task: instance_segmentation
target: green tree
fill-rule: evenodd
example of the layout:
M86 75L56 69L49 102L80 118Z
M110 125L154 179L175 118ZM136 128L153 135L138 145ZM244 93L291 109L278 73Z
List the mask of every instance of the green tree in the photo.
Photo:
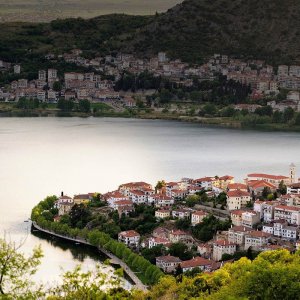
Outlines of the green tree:
M89 220L91 215L90 211L86 205L82 204L75 204L72 208L69 214L70 218L70 223L72 227L77 227L81 229L85 227L85 226Z
M33 290L34 284L30 279L31 275L35 274L38 266L43 255L41 249L38 247L34 249L30 257L26 257L19 251L21 246L21 245L18 246L14 243L7 243L4 239L0 239L0 294L0 298L9 299L25 299L36 299L39 291L40 291L40 287Z
M285 109L283 113L283 121L286 123L290 122L293 119L295 112L291 107L289 107Z
M79 100L78 107L78 108L80 112L89 113L91 110L91 104L89 100L85 99L81 100Z

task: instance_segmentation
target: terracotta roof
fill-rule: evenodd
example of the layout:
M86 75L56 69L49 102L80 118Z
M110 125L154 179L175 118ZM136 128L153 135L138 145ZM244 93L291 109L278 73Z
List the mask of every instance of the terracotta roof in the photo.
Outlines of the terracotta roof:
M230 190L246 189L247 191L247 185L240 183L231 183L233 184L228 184L227 188Z
M276 189L276 186L264 180L250 180L252 181L248 181L248 186L254 189L262 188L267 187L271 188L272 189Z
M219 177L219 180L225 180L225 181L234 179L234 177L229 175L224 175L226 176Z
M220 246L233 246L237 244L233 243L232 243L226 240L218 240L214 242L215 245Z
M269 179L278 180L288 179L288 177L287 176L277 175L273 175L261 173L254 173L246 175L249 177L265 178Z
M124 231L119 233L119 235L126 237L134 237L139 236L141 235L134 230L130 230L128 231Z
M261 231L252 231L247 234L248 235L251 237L270 237L271 235L271 234Z
M198 182L209 182L213 181L211 177L204 177L202 178L196 179L193 181Z
M213 261L206 259L202 257L195 257L193 259L181 262L181 267L184 268L194 268L202 266L207 266L211 265Z
M237 215L242 216L242 214L246 211L244 210L233 210L229 212L233 215Z
M171 263L179 263L182 261L177 257L172 256L170 255L166 255L168 256L164 256L156 257L156 261L161 261Z
M120 185L120 189L121 187L134 188L141 188L151 186L151 185L145 182L129 182L131 183L127 183Z
M300 208L299 207L287 206L282 205L279 205L275 206L275 209L280 210L295 211L300 211Z
M165 195L155 195L152 197L156 200L165 201L163 200L168 201L174 200L170 197Z
M153 239L155 243L160 244L167 244L171 242L166 238L156 237L155 237Z
M245 197L250 196L250 193L240 190L234 190L230 191L227 193L228 197Z
M170 214L170 211L168 210L158 210L155 212L162 213L166 213Z
M117 206L129 206L131 205L132 207L133 203L131 200L118 200L120 201L116 201L115 204Z
M240 232L248 232L253 231L253 229L249 227L241 226L235 226L231 228L230 227L229 231Z
M299 189L300 187L300 182L296 183L294 183L290 185L289 186L289 187Z
M134 190L130 192L132 195L140 196L144 196L146 194L142 191L138 190Z
M203 216L207 215L207 213L203 211L196 211L191 214L193 215L199 216Z

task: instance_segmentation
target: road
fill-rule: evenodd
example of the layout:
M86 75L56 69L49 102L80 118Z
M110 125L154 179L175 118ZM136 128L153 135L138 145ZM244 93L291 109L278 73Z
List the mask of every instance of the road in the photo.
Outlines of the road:
M119 265L123 268L124 272L129 276L134 283L136 289L146 291L148 290L148 287L141 282L141 281L136 275L127 265L127 264L117 257L111 253L104 249L100 247L97 247L100 251L109 257L112 264ZM92 246L94 246L84 239L79 238L75 238L64 236L42 228L35 223L37 222L32 222L33 227L38 230L48 234L54 236L67 240L87 245Z

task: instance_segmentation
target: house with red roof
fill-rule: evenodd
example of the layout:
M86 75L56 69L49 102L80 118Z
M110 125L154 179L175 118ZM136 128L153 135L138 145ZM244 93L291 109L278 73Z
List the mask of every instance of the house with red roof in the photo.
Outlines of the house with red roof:
M124 195L127 196L129 196L130 191L136 190L151 189L152 191L152 185L145 182L130 182L132 183L128 183L120 185L118 190Z
M114 206L115 202L120 201L130 200L129 197L125 196L121 193L118 191L112 191L114 192L109 192L103 195L103 199L107 202L109 206L114 208Z
M213 179L212 177L202 177L204 178L199 178L194 180L194 184L198 186L203 189L207 190L211 190L212 189L212 185Z
M252 210L247 210L242 213L242 226L245 226L253 228L254 226L260 222L260 217L259 213L256 212Z
M221 260L223 255L226 254L232 255L236 252L237 246L235 243L230 242L226 240L218 240L213 243L213 258L215 261L219 261Z
M164 256L156 257L156 266L163 270L166 273L170 273L175 272L177 267L178 267L181 262L181 260L177 257L172 256L170 255L166 255L168 256Z
M183 242L189 240L193 240L192 236L187 232L182 230L174 230L170 232L169 236L169 240L173 243Z
M166 210L160 209L156 211L155 212L155 217L158 219L165 219L170 217L171 216L171 212L170 210Z
M290 182L290 178L286 176L280 175L273 175L261 173L252 173L247 175L247 181L265 181L270 183L278 187L282 180L285 184L289 184Z
M199 268L200 270L209 272L217 269L222 265L212 260L206 259L202 257L195 257L193 259L181 262L180 265L182 269L183 272L190 271L196 268Z
M124 231L119 233L118 236L118 241L123 243L129 247L138 247L140 240L140 234L138 233L134 230L127 230L129 231Z
M246 207L247 203L251 201L251 196L249 192L247 192L240 190L232 190L227 192L227 204L228 210L235 210L243 208L241 207Z
M170 246L171 243L170 242L167 238L157 237L152 237L148 239L148 248L151 249L153 247L160 245L162 245L166 247Z
M171 207L174 203L174 199L165 195L160 194L158 195L153 195L148 197L148 202L156 204L155 205L155 207L160 208L166 208Z
M259 250L268 243L269 239L271 238L271 234L261 231L251 231L245 235L245 250L246 250L251 247L251 248L255 250Z
M132 190L130 191L129 192L129 198L134 202L132 203L139 204L143 204L147 203L147 196L144 191L140 190Z
M263 195L262 194L263 190L266 188L268 188L273 194L277 189L278 187L275 185L267 181L263 180L251 180L247 182L248 184L249 189L250 193L252 193L257 196Z
M277 220L282 219L287 221L288 223L289 224L299 226L300 224L300 207L289 206L281 205L277 205L274 209L274 219Z
M204 218L208 216L208 214L206 212L202 211L198 210L200 211L194 211L191 215L191 222L192 226L194 226L202 222Z
M236 244L242 247L244 246L245 242L245 235L252 231L253 231L253 229L245 226L232 226L228 231L228 241L232 243Z
M240 183L231 183L233 184L228 184L227 189L227 191L237 190L241 190L245 192L249 191L248 190L248 188L246 184Z
M246 211L241 209L237 209L235 210L231 210L230 213L231 220L233 225L236 226L241 226L242 224L242 216L243 212L244 212Z

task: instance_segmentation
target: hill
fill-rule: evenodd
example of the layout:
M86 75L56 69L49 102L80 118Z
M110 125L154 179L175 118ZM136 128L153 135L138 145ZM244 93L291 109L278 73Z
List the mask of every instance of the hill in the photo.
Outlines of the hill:
M31 56L51 51L61 52L76 47L83 49L89 55L114 51L133 52L141 56L148 56L156 54L160 51L165 51L173 58L179 58L190 63L201 62L211 54L219 53L248 58L263 59L272 64L300 62L300 44L297 40L300 36L300 3L296 0L236 0L232 1L228 0L187 0L164 13L148 16L108 15L86 20L81 18L61 19L46 23L5 23L1 25L0 38L0 57L5 58L9 56L15 61L26 58L29 49Z
M180 57L185 60L194 62L201 59L209 54L218 53L228 54L240 56L242 54L249 57L260 58L273 62L283 62L300 61L300 45L298 41L300 34L300 2L296 0L217 0L213 1L207 0L187 0L159 16L136 35L132 39L129 49L142 53L155 53L162 50L167 51L173 57Z

